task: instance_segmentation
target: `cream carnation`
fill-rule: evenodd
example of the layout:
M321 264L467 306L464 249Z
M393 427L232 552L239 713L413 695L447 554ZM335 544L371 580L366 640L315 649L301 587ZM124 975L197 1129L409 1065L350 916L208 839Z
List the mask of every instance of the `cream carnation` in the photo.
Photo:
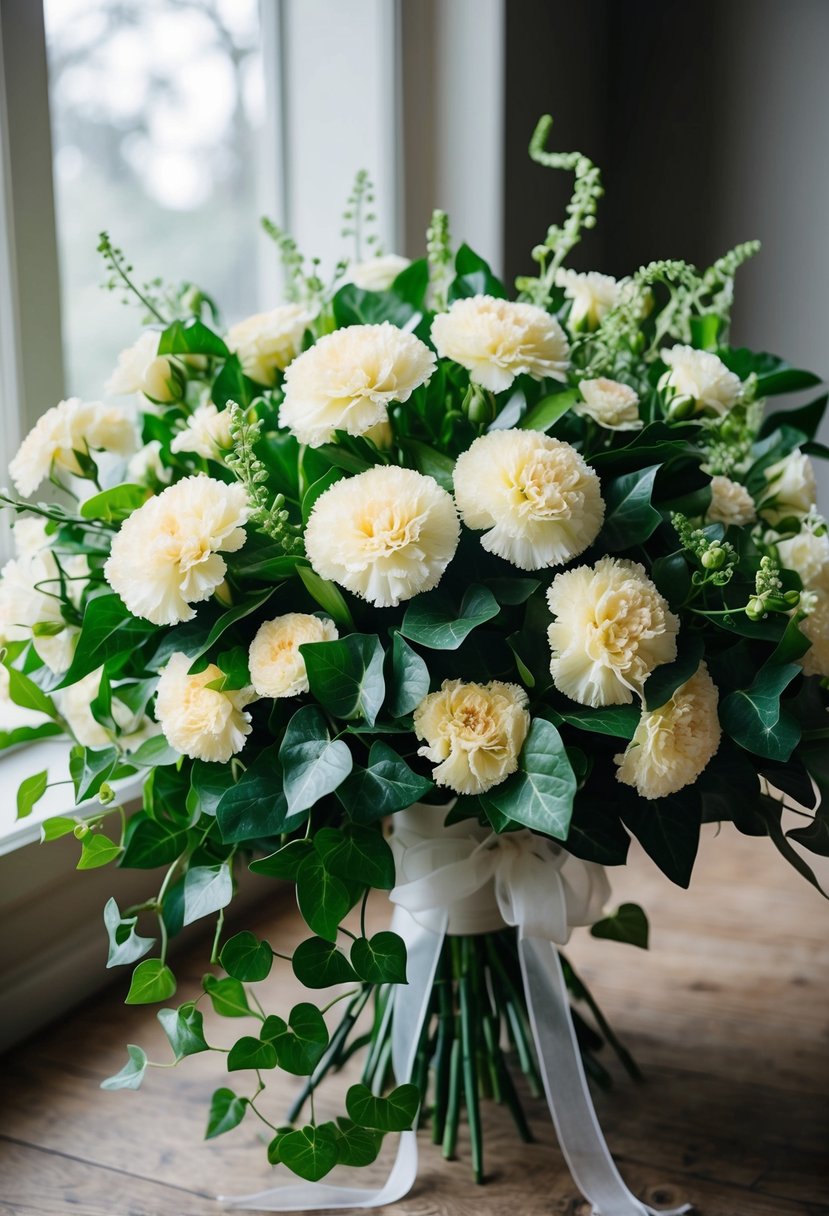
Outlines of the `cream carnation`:
M61 715L68 725L76 741L84 747L99 748L111 745L117 732L108 730L95 719L91 710L91 703L98 694L103 669L99 668L66 688L56 691L53 695ZM119 745L132 750L152 734L157 733L158 728L145 715L136 715L118 699L116 687L111 700L111 717L123 733L117 736Z
M192 452L206 459L218 459L222 453L232 447L232 440L230 430L230 410L219 411L211 401L197 407L193 414L188 418L185 428L174 436L170 446L172 452Z
M757 519L754 501L747 489L741 484L721 475L715 475L711 481L711 501L705 517L710 522L720 522L727 526L745 526Z
M246 706L257 697L251 687L230 691L219 691L206 686L224 677L221 669L213 663L197 674L187 674L192 661L183 653L174 653L161 674L157 690L156 715L163 733L172 748L193 759L225 763L245 746L246 737L251 731L250 714L243 712Z
M617 777L619 781L635 788L641 797L649 800L665 797L695 782L717 751L722 736L717 714L718 692L703 662L695 674L675 692L667 702L656 710L643 713L632 740L624 754L614 757L619 767Z
M103 450L121 455L127 455L135 446L135 432L131 422L121 409L98 402L85 402L77 398L70 398L47 410L25 438L8 469L19 494L29 497L54 470L78 476L84 472L75 454Z
M309 690L305 661L299 650L300 645L335 640L339 635L333 621L304 613L289 613L261 624L255 636L249 650L249 666L252 685L259 696L277 698L296 696Z
M256 314L230 327L227 336L227 344L238 356L245 374L258 383L269 385L275 384L278 371L284 371L301 350L305 332L315 319L314 315L301 305L286 304L264 313Z
M676 345L672 348L661 350L660 357L670 370L660 379L660 387L666 388L678 396L686 396L692 400L695 413L709 413L721 416L727 413L738 400L742 391L741 380L729 370L717 355L685 345Z
M766 468L764 472L767 488L759 507L761 514L773 524L785 518L806 515L816 503L817 491L814 466L810 458L798 448L779 461Z
M574 404L572 408L574 413L588 416L605 428L619 431L639 429L643 424L639 416L639 396L629 385L602 377L595 379L580 381L578 386L583 400Z
M60 567L50 547L42 520L20 519L13 528L17 556L4 565L0 579L0 637L5 641L31 640L37 654L50 670L57 674L67 671L73 658L79 632L78 626L67 624L63 615L60 597L62 593L61 570L64 576L63 585L70 605L78 609L84 581L90 571L86 557L81 555L61 556ZM49 627L46 632L32 633L36 625Z
M366 261L350 265L344 278L362 290L380 292L388 290L398 275L410 265L409 259L395 254L388 254L374 257Z
M676 658L679 621L648 577L642 564L606 556L592 566L583 566L557 575L547 593L549 607L556 619L547 632L552 651L551 671L556 688L574 700L593 707L631 702L634 694L641 695L644 683L653 668Z
M172 477L172 470L164 465L161 456L161 443L157 440L152 440L141 448L131 457L127 467L127 474L131 481L143 485L160 485L168 484Z
M518 685L493 681L485 685L446 679L439 691L426 696L414 712L414 727L417 738L427 743L418 753L434 763L433 778L438 785L446 786L460 794L479 794L504 781L518 766L518 757L527 735L530 724L526 693Z
M572 301L568 322L570 329L575 330L584 328L595 329L604 317L619 301L624 286L614 278L597 272L582 273L566 269L559 269L556 276L556 285L564 289L565 296Z
M361 435L388 418L387 408L390 402L406 402L416 388L428 380L434 371L435 359L428 347L415 336L404 332L388 322L377 325L356 325L337 330L325 336L294 361L285 376L285 395L280 412L280 423L290 429L300 442L316 447L331 440L336 430L343 430L352 435Z
M467 369L473 382L490 391L498 393L508 388L517 376L525 374L538 380L548 377L563 381L569 364L569 348L564 332L556 319L536 305L512 302L488 296L480 295L455 301L447 312L436 315L432 325L431 336L439 355L452 360Z
M408 469L391 466L378 466L352 477L336 482L315 502L305 533L306 554L316 572L379 607L394 606L436 586L457 548L460 530L453 500L432 478Z
M782 565L798 573L805 589L823 588L829 592L829 535L824 529L819 535L807 526L794 536L777 542L778 554ZM815 522L825 526L819 516Z
M207 599L224 580L227 565L219 553L239 550L247 539L242 526L250 515L246 492L239 483L229 485L201 474L183 479L147 501L124 522L113 540L110 556L104 568L106 580L133 614L163 626L190 620L196 615L191 605Z
M141 393L153 401L167 403L180 397L180 389L174 363L166 357L158 355L159 333L153 330L146 330L135 344L119 353L117 365L104 388L107 395L121 395Z
M497 430L481 436L458 458L454 473L455 499L463 521L472 529L489 529L481 540L483 547L526 571L563 564L584 551L594 541L603 523L604 509L598 477L573 446L532 430Z
M805 674L829 677L829 589L822 587L807 593L802 599L801 606L808 607L808 614L800 625L801 630L810 639L811 647L800 660Z

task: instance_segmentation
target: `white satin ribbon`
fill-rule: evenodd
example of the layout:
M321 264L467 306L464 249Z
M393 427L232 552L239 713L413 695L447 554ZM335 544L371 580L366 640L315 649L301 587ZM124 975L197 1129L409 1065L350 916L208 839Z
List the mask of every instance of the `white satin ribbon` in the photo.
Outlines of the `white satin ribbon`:
M576 1184L593 1206L593 1216L681 1216L691 1208L654 1209L640 1202L624 1185L603 1138L590 1096L570 1012L569 999L556 945L566 944L572 927L594 923L601 916L611 890L603 867L577 859L552 842L525 831L496 836L470 820L444 828L446 809L416 805L395 817L394 847L398 882L389 897L396 906L391 929L405 939L408 953L407 986L397 990L392 1027L392 1062L398 1084L411 1079L445 935L489 932L509 924L516 927L529 1019L545 1093L561 1149ZM220 1197L220 1201L235 1208L282 1212L381 1207L407 1195L417 1176L418 1151L415 1131L403 1132L390 1174L381 1188L359 1188L323 1183L291 1183L242 1197Z

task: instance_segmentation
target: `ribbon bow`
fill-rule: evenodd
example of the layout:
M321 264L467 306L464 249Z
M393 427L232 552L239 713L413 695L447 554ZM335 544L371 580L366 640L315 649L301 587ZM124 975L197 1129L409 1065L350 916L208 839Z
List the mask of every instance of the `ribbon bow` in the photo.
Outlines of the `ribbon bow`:
M395 854L398 883L389 895L396 908L391 928L407 941L408 983L393 1007L392 1060L398 1083L411 1078L445 935L489 932L509 924L516 927L529 1019L546 1098L564 1157L576 1184L593 1206L593 1216L680 1216L690 1210L688 1205L660 1212L643 1204L627 1189L610 1155L595 1114L570 1013L569 1001L557 947L567 942L572 926L593 924L600 916L611 892L604 868L567 854L557 843L524 830L497 836L470 820L445 827L446 809L417 805L395 816L392 847ZM374 1190L321 1183L293 1184L225 1201L235 1207L274 1211L298 1211L378 1207L398 1201L410 1190L417 1176L416 1132L402 1133L394 1164L385 1185Z

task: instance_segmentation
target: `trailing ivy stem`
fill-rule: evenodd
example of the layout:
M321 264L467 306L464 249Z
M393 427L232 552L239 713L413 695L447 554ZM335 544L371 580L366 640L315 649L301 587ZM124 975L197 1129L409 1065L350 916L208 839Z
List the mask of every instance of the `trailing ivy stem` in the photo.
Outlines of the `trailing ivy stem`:
M210 959L211 965L216 965L218 961L219 944L224 922L224 908L220 909L217 917L216 928L214 936Z
M157 908L157 916L161 938L160 953L160 957L162 964L166 964L166 960L168 947L168 932L162 908L160 904Z

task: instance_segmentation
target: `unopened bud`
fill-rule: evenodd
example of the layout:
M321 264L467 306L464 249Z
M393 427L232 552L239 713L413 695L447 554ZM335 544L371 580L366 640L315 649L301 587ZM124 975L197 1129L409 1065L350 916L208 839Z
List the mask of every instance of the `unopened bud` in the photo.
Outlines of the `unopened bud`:
M687 395L678 395L670 402L667 413L668 418L676 421L685 420L693 415L695 407L694 399Z
M115 792L112 787L108 782L103 782L98 793L98 800L103 805L107 805L113 801L115 797Z
M726 555L724 550L718 546L713 546L702 553L701 562L704 568L708 570L717 570L721 568L725 561Z
M765 605L763 599L759 597L754 597L749 602L745 610L749 619L753 621L758 621L762 619L765 614Z

